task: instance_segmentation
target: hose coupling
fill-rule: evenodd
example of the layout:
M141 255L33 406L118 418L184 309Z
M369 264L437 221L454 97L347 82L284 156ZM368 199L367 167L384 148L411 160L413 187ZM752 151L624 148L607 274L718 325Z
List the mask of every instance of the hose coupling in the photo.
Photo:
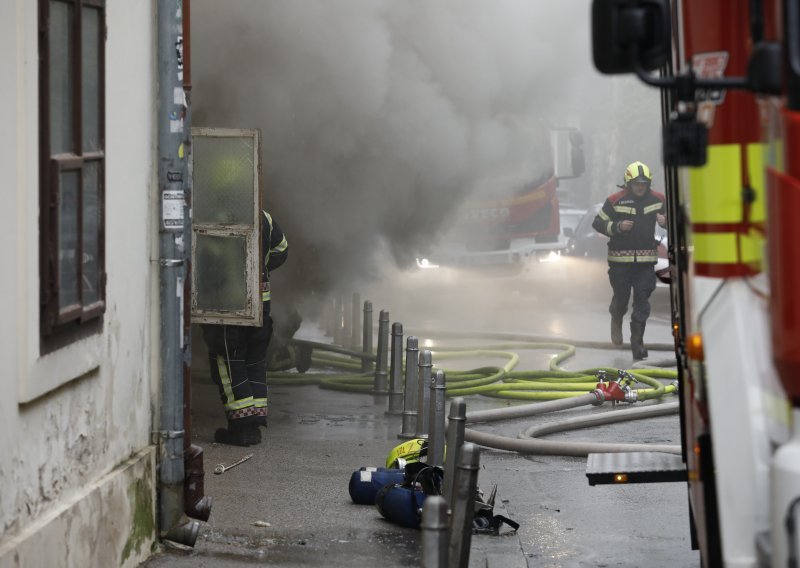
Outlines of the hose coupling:
M625 402L630 403L634 403L638 401L638 391L634 390L629 387L626 387L625 394Z
M599 398L602 397L602 401L609 401L616 402L625 400L625 392L618 382L614 381L611 381L606 383L598 383L594 392L595 396Z
M598 388L591 392L595 397L597 399L591 403L594 406L601 406L606 400L603 389Z
M670 386L674 387L676 395L677 394L680 392L679 389L679 384L678 380L674 380L671 384L670 382Z

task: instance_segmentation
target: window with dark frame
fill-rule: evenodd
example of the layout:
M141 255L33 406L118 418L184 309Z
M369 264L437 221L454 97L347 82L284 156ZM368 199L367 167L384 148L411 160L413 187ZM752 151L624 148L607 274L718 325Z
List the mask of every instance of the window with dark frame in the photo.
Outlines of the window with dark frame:
M46 337L69 335L101 317L105 310L104 209L105 166L104 155L105 134L104 130L105 0L39 0L40 166L40 272L41 335Z

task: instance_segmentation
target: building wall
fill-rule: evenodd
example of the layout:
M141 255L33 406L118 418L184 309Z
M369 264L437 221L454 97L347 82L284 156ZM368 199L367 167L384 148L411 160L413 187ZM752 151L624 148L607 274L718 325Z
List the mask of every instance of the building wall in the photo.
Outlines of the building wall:
M151 442L157 392L158 342L157 237L155 218L155 0L108 0L106 58L106 232L107 307L102 332L41 357L39 348L38 89L37 4L36 0L6 0L0 3L0 79L0 244L0 361L4 362L0 378L0 566L98 566L135 565L150 552L155 530L155 452Z

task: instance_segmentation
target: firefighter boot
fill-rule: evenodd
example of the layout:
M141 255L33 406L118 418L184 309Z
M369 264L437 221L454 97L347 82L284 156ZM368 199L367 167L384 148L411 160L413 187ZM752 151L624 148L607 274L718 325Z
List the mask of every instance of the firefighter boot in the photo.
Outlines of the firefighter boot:
M240 425L234 421L229 423L229 428L218 428L215 433L214 438L215 442L230 445L240 446L244 447L261 443L261 434L257 424L250 422L246 424Z
M632 354L635 361L645 359L648 357L648 353L644 346L644 342L643 337L646 324L637 322L631 321L630 325L631 335L630 341Z
M611 321L611 343L618 346L623 344L622 327L622 317L618 317L612 316Z

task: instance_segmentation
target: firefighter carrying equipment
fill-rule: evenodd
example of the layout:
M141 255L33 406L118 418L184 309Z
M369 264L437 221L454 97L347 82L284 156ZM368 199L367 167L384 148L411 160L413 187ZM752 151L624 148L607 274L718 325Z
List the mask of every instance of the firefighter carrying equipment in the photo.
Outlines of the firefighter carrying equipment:
M253 445L261 442L260 433L256 434L258 426L267 426L268 391L266 382L267 364L266 356L272 334L272 321L270 313L269 272L283 265L288 255L288 244L285 236L279 225L264 210L261 231L263 250L267 251L262 268L262 298L263 322L261 327L230 325L200 325L207 345L211 377L218 388L229 426L219 430L215 435L215 440L220 443L239 445Z

